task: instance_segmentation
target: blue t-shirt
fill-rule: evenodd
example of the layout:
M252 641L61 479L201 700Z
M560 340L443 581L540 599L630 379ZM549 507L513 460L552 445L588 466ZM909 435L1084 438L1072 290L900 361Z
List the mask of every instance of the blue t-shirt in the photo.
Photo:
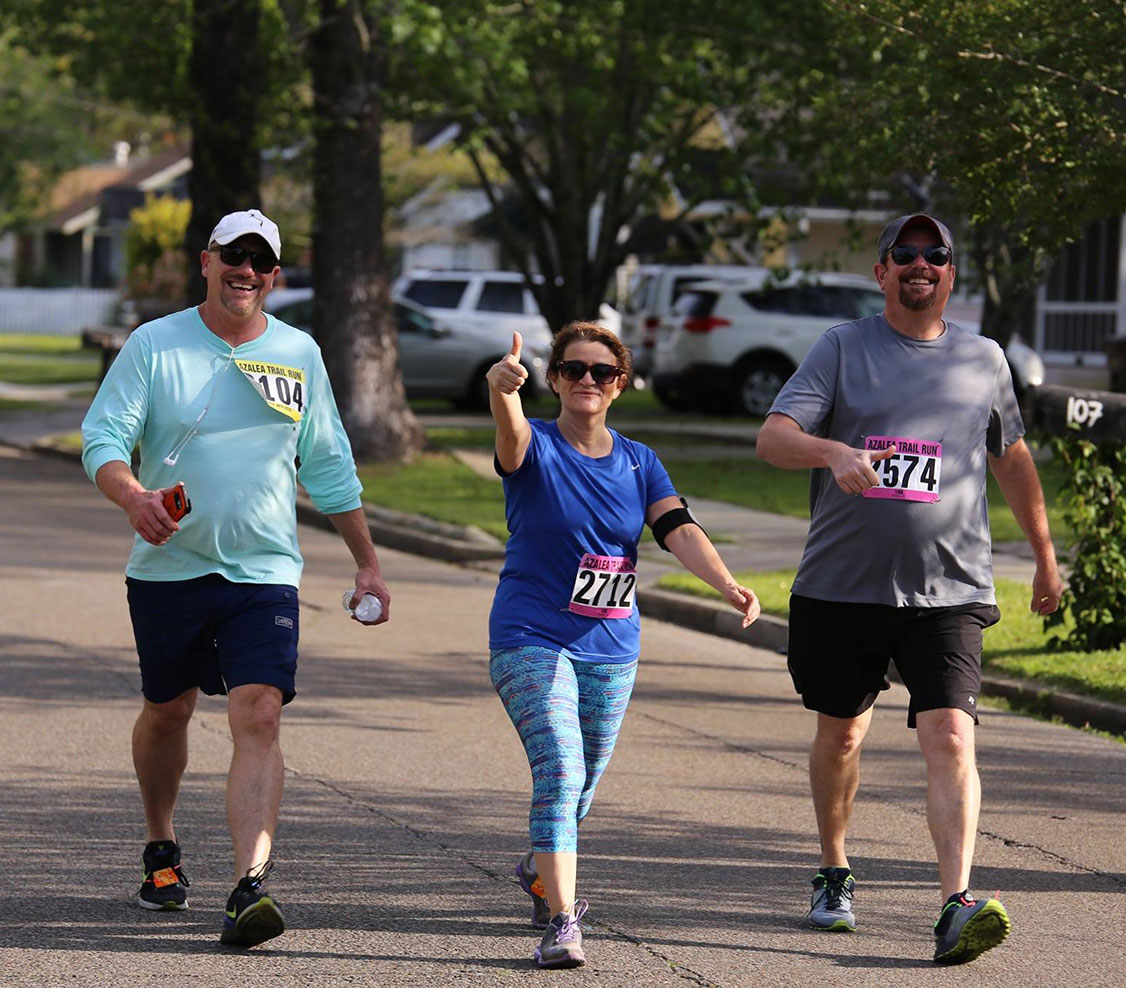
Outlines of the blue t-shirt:
M609 455L594 459L575 450L565 439L554 422L531 420L531 443L518 470L503 476L509 532L505 561L490 616L490 648L497 649L535 645L566 650L577 660L595 662L629 662L639 657L640 627L636 601L628 617L602 619L572 612L569 607L583 555L627 558L636 566L638 544L649 505L677 493L654 451L611 430L614 445Z

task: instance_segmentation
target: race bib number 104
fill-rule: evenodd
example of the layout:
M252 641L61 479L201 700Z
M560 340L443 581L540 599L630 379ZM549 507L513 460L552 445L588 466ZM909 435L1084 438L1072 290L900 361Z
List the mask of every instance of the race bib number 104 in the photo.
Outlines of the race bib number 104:
M942 444L935 442L906 437L884 436L867 436L864 449L875 452L895 445L896 453L886 459L872 463L880 484L864 492L866 498L890 498L913 501L935 502L940 499Z
M300 421L305 410L306 375L304 369L269 363L241 359L234 362L267 405L296 422Z
M636 587L636 574L633 562L627 557L603 556L587 553L582 557L576 576L569 608L571 612L590 617L606 619L628 618L632 612L634 594Z

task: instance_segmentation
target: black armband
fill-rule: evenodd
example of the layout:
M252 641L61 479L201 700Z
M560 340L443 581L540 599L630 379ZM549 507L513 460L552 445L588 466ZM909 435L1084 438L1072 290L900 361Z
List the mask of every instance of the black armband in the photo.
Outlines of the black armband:
M659 517L650 527L655 540L662 550L669 551L665 541L667 536L674 530L686 524L694 524L707 534L703 528L688 508L686 500L682 496L680 499L682 507L671 509Z

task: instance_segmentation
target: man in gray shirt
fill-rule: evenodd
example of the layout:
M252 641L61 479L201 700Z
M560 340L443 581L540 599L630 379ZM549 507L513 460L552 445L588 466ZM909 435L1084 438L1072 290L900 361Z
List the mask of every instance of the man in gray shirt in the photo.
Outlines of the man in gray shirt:
M811 470L810 531L791 597L789 667L795 687L818 720L810 757L811 785L821 844L821 867L815 879L809 923L821 930L854 930L853 879L845 850L846 831L859 780L859 756L878 692L888 688L887 665L892 659L911 696L907 726L915 728L927 768L927 817L937 852L942 905L935 928L936 962L968 962L1006 939L1011 922L998 899L974 900L968 887L981 798L974 748L977 698L981 683L982 630L999 620L993 586L985 483L987 462L1036 556L1031 611L1045 615L1057 609L1062 591L1039 479L1028 447L1004 352L994 341L973 334L942 318L956 275L951 231L933 216L918 214L898 217L880 235L875 276L885 296L885 313L829 328L778 395L758 436L758 454L778 467Z

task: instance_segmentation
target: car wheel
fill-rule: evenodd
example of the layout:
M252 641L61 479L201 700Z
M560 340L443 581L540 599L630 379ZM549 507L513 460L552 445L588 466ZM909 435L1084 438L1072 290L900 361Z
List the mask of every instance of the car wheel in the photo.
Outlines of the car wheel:
M759 417L765 417L779 391L794 371L794 367L780 357L762 356L749 359L737 366L730 395L730 408L737 414Z

